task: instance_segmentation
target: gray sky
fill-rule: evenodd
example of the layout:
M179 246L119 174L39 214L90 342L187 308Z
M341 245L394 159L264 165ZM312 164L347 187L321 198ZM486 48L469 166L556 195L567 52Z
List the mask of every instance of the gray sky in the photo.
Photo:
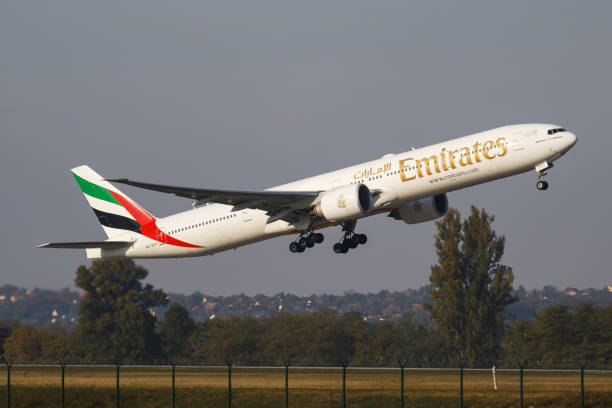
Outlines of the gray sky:
M472 203L497 216L493 227L507 238L505 262L515 268L516 284L597 287L612 283L609 258L611 233L609 164L612 103L612 7L610 2L559 1L467 2L256 1L239 2L163 1L104 2L7 0L0 2L0 178L1 194L0 283L53 288L72 286L76 266L87 262L82 251L35 249L35 245L49 241L100 240L106 238L68 170L87 163L104 176L210 188L261 189L368 160L506 124L530 122L557 123L578 134L578 145L549 172L550 190L537 192L535 172L451 193L448 199L465 215ZM286 236L207 258L139 261L150 270L149 282L168 291L187 292L198 290L211 294L291 292L297 294L395 290L427 284L431 265L435 261L433 248L434 222L411 226L379 215L358 223L358 231L369 234L368 244L346 255L332 254L331 244L341 236L338 228L326 230L326 242L303 254L289 254ZM122 186L122 190L158 217L191 207L189 200Z

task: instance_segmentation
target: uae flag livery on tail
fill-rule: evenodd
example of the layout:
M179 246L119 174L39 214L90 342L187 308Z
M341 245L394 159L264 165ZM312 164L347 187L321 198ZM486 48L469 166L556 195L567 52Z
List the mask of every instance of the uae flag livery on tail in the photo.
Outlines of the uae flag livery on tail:
M87 201L93 210L109 239L115 239L129 231L141 234L156 241L182 247L199 248L201 247L171 237L159 229L156 224L156 218L134 201L129 198L88 166L80 166L71 170Z
M79 186L84 194L86 199L97 217L104 231L110 239L122 234L127 230L141 233L140 225L134 216L127 211L116 197L122 194L92 170L86 166L82 166L72 170L72 173ZM144 211L153 221L154 217Z

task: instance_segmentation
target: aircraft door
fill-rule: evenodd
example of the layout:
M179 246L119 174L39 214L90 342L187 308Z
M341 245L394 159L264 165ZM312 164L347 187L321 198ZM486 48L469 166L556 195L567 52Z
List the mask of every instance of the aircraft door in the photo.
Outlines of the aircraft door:
M245 209L241 210L241 217L243 222L247 222L252 221L252 212L248 209Z
M514 151L523 150L524 146L523 142L524 136L523 132L517 132L512 135L511 140L512 145Z
M157 241L161 243L161 244L165 244L166 242L166 236L161 230L157 229L156 233L156 237Z

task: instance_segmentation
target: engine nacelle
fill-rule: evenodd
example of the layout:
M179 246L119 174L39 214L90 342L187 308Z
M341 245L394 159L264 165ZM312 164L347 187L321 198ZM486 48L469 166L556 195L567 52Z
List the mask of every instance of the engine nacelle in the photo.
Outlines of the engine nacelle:
M356 185L348 185L332 189L328 191L324 192L319 202L315 207L315 214L329 221L338 221L352 219L364 214L370 211L372 207L372 202L370 190L365 184L358 184Z
M435 196L409 202L394 210L389 215L389 216L398 220L401 220L408 224L414 224L433 220L445 215L448 210L448 199L446 194L440 194Z

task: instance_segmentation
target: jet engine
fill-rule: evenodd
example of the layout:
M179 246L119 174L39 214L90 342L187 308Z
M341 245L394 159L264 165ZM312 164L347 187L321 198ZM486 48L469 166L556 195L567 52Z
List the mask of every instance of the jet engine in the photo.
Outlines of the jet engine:
M316 215L330 221L339 221L353 219L370 211L372 207L372 202L370 190L365 184L356 184L339 187L323 192L319 201L316 205L314 211Z
M401 220L408 224L414 224L433 220L445 215L448 210L448 199L445 193L434 196L409 202L391 211L389 216L397 220Z

